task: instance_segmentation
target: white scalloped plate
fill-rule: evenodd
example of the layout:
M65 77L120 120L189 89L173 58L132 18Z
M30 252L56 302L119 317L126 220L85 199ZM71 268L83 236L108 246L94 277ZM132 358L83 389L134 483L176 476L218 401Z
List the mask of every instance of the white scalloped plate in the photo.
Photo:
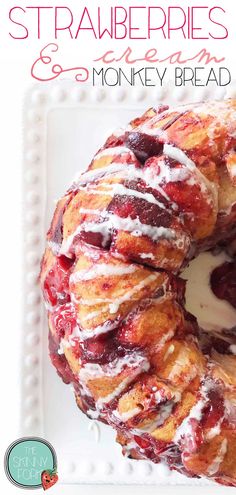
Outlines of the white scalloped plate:
M164 465L154 465L145 461L133 461L123 458L120 447L115 443L115 434L110 428L88 419L78 410L69 386L65 386L58 377L49 361L47 349L47 325L38 287L39 262L44 248L44 238L55 203L55 199L63 193L76 173L86 167L94 153L112 130L127 122L146 108L161 102L178 103L176 102L198 101L209 96L221 99L225 96L225 88L217 88L214 95L212 89L203 88L199 91L191 89L191 93L184 89L175 89L171 86L162 90L138 88L91 88L67 81L56 83L34 86L26 96L24 111L24 228L25 241L24 258L25 273L24 290L24 318L22 336L22 392L21 435L41 435L51 442L55 448L58 456L60 480L67 483L173 484L204 485L212 483L189 479L170 471ZM228 95L235 95L235 86L231 86Z

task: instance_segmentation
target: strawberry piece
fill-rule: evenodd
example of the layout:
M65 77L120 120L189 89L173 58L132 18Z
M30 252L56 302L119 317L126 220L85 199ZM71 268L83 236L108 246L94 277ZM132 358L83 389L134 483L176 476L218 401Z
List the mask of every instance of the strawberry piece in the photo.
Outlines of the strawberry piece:
M75 260L62 256L56 257L56 262L46 275L43 288L45 298L50 305L54 306L57 304L64 304L70 301L69 290L69 279L70 271Z
M163 145L158 137L143 133L132 131L134 132L127 132L125 136L126 140L125 144L135 155L141 163L144 163L148 158L152 156L156 156L161 154L163 150Z
M137 444L138 444L141 449L146 449L151 447L151 442L148 440L140 436L134 435L134 439Z
M216 297L227 301L234 307L236 308L236 262L227 262L216 268L212 272L210 280L211 288Z
M112 200L109 206L109 211L113 212L122 218L132 217L132 219L138 218L141 223L149 225L158 227L160 226L165 227L169 227L172 221L172 217L168 211L153 203L149 203L143 199L138 198L130 196L122 196L116 195Z
M81 343L82 354L86 361L88 360L91 361L99 361L100 364L103 361L106 356L106 343L107 342L102 339L91 339L86 342Z
M81 359L86 361L99 363L100 364L105 364L112 361L118 357L122 357L126 354L128 349L119 344L114 337L110 336L109 338L104 337L89 339L85 341L80 343Z
M55 470L53 470L47 469L49 470L44 470L41 474L41 480L43 489L46 490L52 487L58 480L58 475Z
M224 400L222 396L217 389L213 388L215 389L209 390L208 395L209 401L204 411L203 418L201 424L202 428L208 428L206 429L214 428L219 421L224 417L225 411Z
M69 271L72 267L74 263L74 259L66 257L67 256L61 255L58 259L58 263L61 268L64 272Z
M105 246L104 245L104 236L99 232L90 232L82 231L78 237L88 244L98 247L104 247L108 248L109 246L109 238ZM75 244L76 238L76 237L75 237L74 242Z
M207 206L205 201L203 200L202 193L200 187L197 183L193 185L188 185L185 181L181 180L182 181L168 182L165 186L165 190L168 195L173 201L177 203L179 207L181 212L198 212L199 207ZM176 170L180 167L175 167Z

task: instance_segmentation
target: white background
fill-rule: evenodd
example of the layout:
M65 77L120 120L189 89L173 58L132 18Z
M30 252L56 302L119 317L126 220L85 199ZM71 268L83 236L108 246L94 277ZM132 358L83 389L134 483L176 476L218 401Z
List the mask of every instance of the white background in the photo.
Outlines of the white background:
M50 2L43 0L39 2L32 0L28 2L3 0L0 6L0 79L1 157L1 245L1 282L0 286L1 316L1 357L0 362L1 370L1 403L0 454L1 474L0 481L4 494L19 493L19 489L9 484L5 477L2 467L2 460L6 448L18 435L19 371L18 353L20 338L22 274L21 259L23 246L21 238L22 226L21 192L22 138L22 109L24 93L33 82L30 75L30 67L42 47L47 43L53 41L50 35L50 25L45 26L44 39L39 41L34 39L18 41L9 38L10 25L8 21L8 10L15 5L69 5L75 12L80 2L76 1L54 0ZM227 58L227 65L231 68L232 76L236 76L235 61L235 18L236 8L232 0L218 1L185 1L181 0L180 5L222 5L228 13L226 18L230 31L230 39L219 42L213 41L209 42L182 42L181 49L196 52L204 46L220 55L224 54ZM66 36L59 43L62 49L64 62L68 60L68 66L85 64L101 52L111 47L116 48L118 44L120 48L128 46L128 41L108 42L103 40L99 41L86 40L86 42L67 41ZM121 492L121 487L71 487L63 488L63 494L78 493L109 493L116 494ZM157 4L154 0L148 0L124 1L120 0L119 5L153 5ZM138 41L135 45L142 51L155 46L164 51L163 44L159 42L159 48L154 42ZM156 493L157 488L147 487L135 487L136 494L147 494ZM106 0L93 0L89 3L95 7L99 5L114 5L114 1ZM219 487L213 489L207 488L207 493L228 493L233 490ZM166 52L170 53L176 50L176 43L167 41L166 46ZM169 494L173 491L173 487L166 488L158 487L159 493ZM51 489L51 493L62 493L62 487L58 485ZM184 488L178 487L174 491L180 493L189 491L189 487ZM193 495L203 489L199 488L190 488ZM161 0L158 4L166 6L168 2ZM127 486L127 492L133 489ZM32 30L32 22L28 20L30 25Z

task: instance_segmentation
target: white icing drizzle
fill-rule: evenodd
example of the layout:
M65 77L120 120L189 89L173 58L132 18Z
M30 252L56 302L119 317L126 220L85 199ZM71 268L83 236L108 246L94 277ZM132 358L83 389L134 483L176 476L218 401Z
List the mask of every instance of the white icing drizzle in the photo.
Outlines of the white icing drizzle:
M115 184L103 184L103 187L107 189L107 190L100 190L95 188L91 188L87 189L87 192L90 193L97 195L108 195L113 197L114 195L134 197L145 200L146 202L158 205L161 209L166 209L165 205L156 199L153 194L149 193L145 193L132 189L130 189L122 184L118 183L113 183Z
M81 305L92 306L99 304L108 303L113 302L113 299L109 298L98 298L86 299L82 298L80 299L76 299L76 301L74 301L78 304L79 302Z
M174 330L169 330L168 332L164 333L164 334L158 341L155 346L155 349L158 350L162 348L168 340L169 340L174 336L175 332ZM157 298L157 303L159 303L161 299L163 299L167 296L163 296L162 298L158 299Z
M228 442L226 438L224 438L219 448L217 455L209 466L207 471L209 476L212 476L217 473L222 463L227 452L228 444Z
M111 315L112 314L118 313L120 305L127 301L132 301L132 296L149 284L155 280L159 279L159 273L154 274L150 275L136 285L132 289L128 291L122 296L121 296L114 301L114 300L111 301L108 307ZM114 323L107 321L103 325L99 325L91 330L80 329L76 329L76 335L80 336L83 340L92 337L105 333L112 330L117 327L118 323L116 322ZM100 314L107 312L107 308L101 308L100 311L95 311L89 315L87 319L91 319Z
M184 151L177 147L165 143L163 153L183 165L196 174L201 184L204 184L207 190L211 192L214 205L218 205L218 192L215 184L208 180L201 172L197 167L195 163L188 157Z
M194 419L198 422L200 422L202 418L202 412L208 400L207 393L209 389L210 391L210 386L207 384L200 389L201 395L201 399L197 401L197 402L191 409L189 413L177 429L173 440L175 443L179 443L183 437L187 437L192 435L192 431L191 420ZM205 440L208 441L212 440L213 438L221 433L221 426L224 419L223 415L219 420L214 427L210 428L205 434Z
M167 132L160 127L155 127L155 123L160 120L161 115L161 114L155 116L147 122L146 122L136 129L134 129L134 132L141 132L146 134L150 136L154 136L155 137L160 138L160 142L163 142L168 140L168 136Z
M153 390L158 388L157 387L153 387L152 390L153 391L155 392L155 398L157 403L162 403L163 401L163 396L161 391L159 390L155 390L157 391ZM181 399L181 393L177 390L173 390L171 399L173 402L173 399L175 403L179 402Z
M134 174L137 179L139 178L143 180L146 184L147 186L157 190L170 204L172 209L176 210L178 208L176 204L172 201L168 195L160 185L163 181L165 177L161 172L161 170L159 175L150 167L148 167L144 169L139 169L135 168ZM163 158L161 159L160 157L158 164L161 168L161 164L165 163Z
M174 391L171 399L163 404L163 396L160 390L157 392L157 387L152 387L152 391L155 398L157 404L161 404L160 405L159 409L155 417L148 425L144 426L137 427L131 431L134 434L140 434L140 430L142 432L153 432L157 428L162 425L169 417L172 411L175 404L181 400L181 395L178 391ZM138 406L121 414L118 410L113 411L113 415L117 418L124 422L128 420L143 411Z
M82 319L86 321L90 320L108 311L109 310L111 315L117 313L121 304L127 301L137 301L140 299L132 299L132 296L159 277L159 272L154 272L134 286L132 289L119 298L114 303L114 299L102 298L84 299L82 298L73 302L77 304L90 307L99 304L106 304L106 307L102 307L101 309L91 312ZM79 337L82 341L108 332L116 328L121 321L116 317L115 321L107 320L102 324L90 329L82 329L77 325L72 333L72 337ZM156 346L158 348L164 345L166 341L174 335L174 333L171 329L169 332L165 333ZM153 303L159 303L168 296L168 291L166 287L166 281L162 286L164 290L164 295L158 298L150 299Z
M125 128L120 127L115 130L112 134L114 137L119 137L123 136L125 132L133 128L131 126L130 124Z
M88 321L93 319L100 315L101 314L101 310L96 310L98 311L94 311L88 314L87 316L83 317L84 322L85 321Z
M163 154L183 165L186 169L177 168L171 169L164 161L164 157L160 157L158 164L163 166L159 175L150 167L142 169L134 166L133 164L114 163L100 169L96 169L83 174L77 183L87 183L94 179L117 172L117 177L124 179L140 179L144 181L148 187L156 189L170 204L172 209L176 210L177 206L169 197L160 185L164 180L166 183L180 181L189 179L189 186L195 182L193 177L191 177L190 172L196 176L201 186L202 190L210 190L214 204L217 204L218 198L218 193L215 185L208 180L200 171L192 160L179 148L166 143L163 150ZM151 194L147 193L133 192L121 184L115 184L111 193L134 195L137 197L141 197L149 202L154 202L164 209L166 207ZM116 148L111 148L104 150L107 154L112 154ZM91 192L98 194L103 194L95 189ZM130 152L134 160L134 154Z
M202 414L203 408L204 408L207 400L206 391L207 393L207 387L202 387L201 392L202 398L199 400L197 402L191 409L189 413L185 418L177 429L173 440L176 444L177 443L181 442L182 437L189 436L193 435L192 434L192 429L190 419L196 419L199 423L203 415Z
M166 183L182 181L189 179L190 179L191 175L190 170L189 170L185 168L171 168L167 167L166 169L166 173L165 177Z
M134 287L125 293L123 296L116 298L115 302L109 304L110 313L114 314L118 312L119 308L120 305L127 301L128 301L132 300L132 296L145 287L159 278L159 273L155 273L150 275L140 282Z
M132 151L128 148L124 146L115 146L117 147L112 147L106 148L98 152L95 156L93 160L93 161L98 160L103 157L110 156L114 156L121 155L126 153L130 154L131 152Z
M45 307L48 312L51 312L55 309L54 306L53 306L46 301L44 301L44 303Z
M145 363L145 368L147 363L147 358L143 354L136 352L128 354L122 357L117 358L107 364L101 365L97 363L85 363L81 369L79 373L80 378L83 383L87 383L88 380L106 377L115 377L124 371L125 368L134 368L139 367Z
M229 346L229 348L230 352L234 355L236 355L236 345L233 344Z
M127 274L131 274L137 270L137 266L131 264L129 265L121 265L123 264L118 265L112 264L100 263L88 268L89 269L78 270L72 273L70 277L70 283L76 283L80 281L86 281L91 280L97 277L104 276L121 276Z
M128 370L128 374L114 390L108 395L97 400L96 405L97 409L100 410L104 404L107 404L123 391L140 373L148 371L150 367L150 364L148 360L144 355L136 352L121 358L117 358L113 361L105 365L100 365L96 363L87 363L79 370L79 379L86 393L92 395L88 387L88 383L90 380L107 377L116 377L125 371L126 367Z
M63 338L60 341L60 345L57 352L58 352L59 355L63 355L64 354L64 350L74 346L75 344L72 339L72 336L69 336L71 337L67 340Z
M231 163L228 167L228 168L230 172L230 174L233 178L236 177L236 163L232 164Z
M163 359L164 361L174 352L175 348L174 344L171 344L168 348L165 354Z
M197 370L196 366L192 365L190 368L190 364L189 357L185 355L184 348L183 348L175 362L175 363L168 377L169 380L173 380L177 377L175 376L180 376L186 366L188 370L188 373L185 372L185 380L187 380L187 378L189 383L196 375L198 370Z
M235 207L236 203L236 202L231 203L229 206L225 207L227 208L222 208L219 210L219 214L221 214L223 216L227 216L231 214L233 207Z
M125 218L119 217L118 215L102 210L101 211L82 208L81 207L80 212L85 214L98 215L102 218L104 218L104 222L97 223L90 221L86 221L80 224L73 233L64 240L61 247L61 254L67 254L75 236L82 232L82 231L87 232L100 233L103 238L103 246L105 247L110 238L110 235L113 230L122 230L128 232L132 232L130 234L138 237L144 235L150 238L154 241L156 241L161 238L167 240L171 240L175 246L175 241L181 240L185 243L189 244L189 237L183 232L178 233L173 229L160 226L161 227L152 226L148 224L141 223L138 218L133 219L129 216Z
M141 259L148 259L155 260L155 258L153 254L151 253L141 253L140 256Z
M118 325L118 324L117 320L109 321L109 320L104 323L95 327L92 329L84 329L76 328L74 332L73 333L73 337L79 337L81 341L86 340L98 336L111 331L115 329ZM102 312L105 310L101 310Z
M97 408L100 409L102 408L104 404L108 404L110 402L122 393L126 388L141 372L148 371L149 367L150 366L146 367L140 370L138 368L136 369L128 376L115 388L113 392L104 397L101 397L97 400L96 405Z
M110 165L90 170L87 171L82 174L80 173L76 176L75 176L73 184L78 187L80 184L86 184L98 179L104 176L105 175L107 175L122 171L125 169L125 165L123 163L115 162L111 164Z
M174 160L188 168L190 170L195 172L196 170L196 166L194 162L187 156L185 152L176 146L175 146L165 143L164 146L163 151L164 155L166 155L170 158ZM201 172L199 172L202 179L202 175L205 178Z
M109 308L110 314L114 314L118 312L120 305L127 301L132 301L132 296L133 296L149 284L158 279L160 273L153 273L141 281L137 284L130 290L126 292L123 296L121 296L115 300L108 300L109 304L108 307L102 308L99 311L95 311L89 314L85 319L86 320L92 319L100 314L105 313ZM81 329L77 327L76 328L72 335L74 337L78 336L83 340L106 333L112 330L117 327L119 321L115 320L115 322L107 321L103 324L99 325L92 329ZM81 300L78 304L87 304L88 301ZM99 303L106 301L104 300L99 300ZM94 299L93 302L94 305Z
M86 413L88 414L91 419L95 420L99 418L99 412L97 411L93 411L95 410L88 409Z
M141 408L140 407L136 407L134 408L129 410L125 412L122 412L122 413L117 410L115 410L112 412L113 416L123 422L125 422L132 418L141 412Z
M161 405L155 419L145 426L136 427L136 428L132 430L132 433L140 435L140 432L145 433L151 433L164 424L164 423L170 416L172 412L175 403L174 401L170 401L166 403Z
M166 200L170 202L173 209L177 209L177 205L173 202L172 202L167 194L160 185L160 184L166 176L162 174L157 175L156 171L151 170L150 167L144 169L136 167L135 165L131 163L127 164L119 162L114 162L106 167L104 167L88 171L78 177L75 181L75 185L79 186L80 185L89 183L104 176L108 176L111 174L116 173L116 177L125 180L129 180L140 179L146 183L147 187L149 187L157 190ZM168 167L169 172L168 173L171 181L172 173ZM135 159L134 154L130 152L134 161ZM167 170L167 168L165 164L165 173ZM159 163L161 165L161 158ZM173 171L173 174L177 173Z
M208 441L212 439L216 436L220 434L221 430L221 426L224 418L222 417L217 423L217 424L208 431L205 436L206 440L208 440Z
M61 247L59 243L54 242L50 240L48 240L47 243L48 246L52 251L54 255L58 255L60 250L60 246Z

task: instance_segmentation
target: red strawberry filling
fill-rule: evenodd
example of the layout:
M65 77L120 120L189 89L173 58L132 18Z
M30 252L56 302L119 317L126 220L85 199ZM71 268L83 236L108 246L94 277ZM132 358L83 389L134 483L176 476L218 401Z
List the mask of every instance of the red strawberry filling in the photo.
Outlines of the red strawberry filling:
M204 429L207 428L214 428L219 421L223 418L224 418L225 410L224 401L221 395L218 391L218 390L214 388L208 392L208 395L209 401L206 406L203 417L202 422L202 426Z
M51 314L51 322L59 339L70 336L77 325L76 318L76 314L74 306L70 303L66 303L57 307Z
M236 262L227 262L214 269L211 275L210 284L211 282L211 288L214 294L220 299L228 301L232 306L236 308Z
M60 376L64 383L68 384L72 382L76 382L78 380L77 379L71 370L69 366L68 362L63 354L58 354L59 347L58 345L53 338L50 331L49 336L49 353L51 361L53 365L56 369L59 376Z
M64 304L70 301L69 288L69 279L70 271L73 265L74 260L66 257L67 256L60 256L56 258L56 261L53 267L47 274L45 278L43 289L44 289L44 295L47 302L52 306L59 304Z
M100 338L94 338L86 340L80 343L81 360L85 362L95 362L101 365L108 363L114 360L114 359L124 357L127 353L136 351L138 346L123 346L115 337L111 335L108 337L101 336Z
M114 213L123 218L131 217L133 219L138 218L141 223L149 225L158 227L160 226L169 228L172 220L170 213L165 209L163 209L159 206L153 203L148 202L144 199L127 196L120 196L118 195L114 197L109 206L109 211Z
M134 434L134 439L137 444L138 444L141 449L147 449L151 447L151 442L145 438L135 435Z
M126 139L125 143L128 148L132 151L141 163L144 163L148 158L152 156L156 156L161 154L163 149L163 145L160 141L160 139L155 136L143 133L132 131L134 132L126 132Z

